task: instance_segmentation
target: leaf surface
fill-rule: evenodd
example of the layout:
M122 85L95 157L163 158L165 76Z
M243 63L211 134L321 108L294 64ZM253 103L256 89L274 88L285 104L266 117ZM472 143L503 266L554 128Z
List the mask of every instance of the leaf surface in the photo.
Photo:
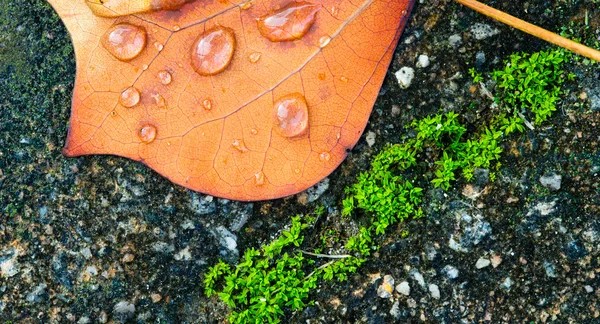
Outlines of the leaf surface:
M80 0L49 0L66 25L72 37L76 54L77 70L69 131L63 153L68 156L96 154L112 154L140 161L177 184L212 195L239 200L262 200L287 196L306 189L330 174L345 158L348 150L356 144L365 127L375 100L414 0L312 0L308 2L292 2L288 0L212 1L163 1L170 4L180 2L177 9L145 12L148 1L104 0L103 4ZM304 5L315 17L304 35L293 34L292 39L278 42L263 36L265 18L289 7ZM230 61L220 56L215 59L225 67L213 75L202 74L201 63L193 63L193 56L210 47L199 48L199 39L216 30L230 32L234 40ZM303 98L307 108L306 129L281 131L276 106L287 98ZM110 14L99 17L90 9L97 5ZM134 26L136 32L123 33L123 26ZM290 16L298 21L308 14L303 13ZM275 32L291 33L283 27ZM106 7L112 4L125 4L120 7Z

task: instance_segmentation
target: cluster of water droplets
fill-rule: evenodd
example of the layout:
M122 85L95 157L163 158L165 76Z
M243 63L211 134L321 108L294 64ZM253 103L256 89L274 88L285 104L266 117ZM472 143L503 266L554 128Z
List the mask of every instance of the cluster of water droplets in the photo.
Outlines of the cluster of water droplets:
M261 35L272 42L285 42L299 40L307 34L314 23L321 5L307 2L292 2L287 5L262 17L257 18L257 27ZM218 25L205 31L198 36L191 49L189 58L192 68L200 75L209 76L221 73L231 64L236 48L236 37L232 29ZM274 131L283 137L292 138L305 134L308 128L309 108L303 94L293 93L278 99L274 104L272 118ZM101 39L102 45L112 56L121 61L130 61L139 56L146 47L147 35L145 28L127 23L119 23L108 30ZM128 87L121 92L119 103L126 108L133 108L141 102L141 92L134 87ZM138 136L143 143L151 143L157 137L157 128L149 123L139 127ZM173 75L167 70L160 70L156 77L161 84L168 87L173 81ZM167 108L166 99L158 93L150 93L151 101L160 108ZM236 139L231 144L233 148L242 153L250 151L242 139ZM199 105L205 110L210 111L214 104L210 98L199 99ZM262 56L261 52L251 52L247 58L250 63L258 63ZM325 35L318 39L318 46L322 48L328 45L331 40L330 36ZM261 186L264 182L264 175L261 171L255 175L255 183ZM319 154L319 161L326 162L332 158L329 152L323 152ZM249 0L240 5L241 10L248 10L255 0ZM159 53L165 47L162 43L154 42L154 47ZM339 9L335 6L330 9L331 16L338 16ZM348 78L341 76L340 81L348 83ZM254 135L259 134L255 128L250 132ZM179 26L174 26L173 31L181 30ZM181 4L190 1L180 0ZM149 69L146 64L143 69ZM296 169L296 174L301 171Z

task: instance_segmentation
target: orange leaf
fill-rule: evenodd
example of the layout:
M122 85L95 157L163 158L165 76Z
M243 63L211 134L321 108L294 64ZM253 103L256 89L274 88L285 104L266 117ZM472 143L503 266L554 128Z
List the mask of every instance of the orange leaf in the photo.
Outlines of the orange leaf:
M288 0L153 0L49 0L67 26L74 43L77 65L77 72L68 137L63 151L65 155L114 154L142 162L177 184L212 195L240 200L261 200L287 196L308 188L332 172L343 160L362 134L403 27L414 0L307 0L312 2L296 2Z

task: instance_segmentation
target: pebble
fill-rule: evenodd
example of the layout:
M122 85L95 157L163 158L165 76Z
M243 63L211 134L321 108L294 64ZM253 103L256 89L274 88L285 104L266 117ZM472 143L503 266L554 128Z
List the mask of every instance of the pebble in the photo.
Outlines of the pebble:
M385 275L381 284L378 288L377 291L378 296L382 298L390 298L394 289L394 278L390 275Z
M509 290L511 288L512 284L512 279L509 277L508 277L501 283L501 287L507 290Z
M114 305L113 310L116 319L120 321L126 321L132 318L135 312L135 305L131 303L128 301L121 301Z
M370 131L366 133L365 139L366 141L370 148L371 147L375 144L376 137L376 133L372 131Z
M407 281L403 281L395 287L396 291L401 294L407 296L411 295L410 294L410 286L408 282Z
M475 23L475 24L471 26L470 31L477 40L482 40L496 35L500 33L499 29L494 28L489 25L480 23Z
M426 284L424 278L420 272L414 269L409 271L409 275L411 275L417 282L420 286L425 287L426 287Z
M80 252L83 257L87 260L91 259L92 255L91 251L89 247L86 247L82 249L81 248Z
M486 60L486 56L484 52L482 51L480 51L476 53L475 62L476 66L480 68L485 64Z
M491 234L492 230L490 223L486 221L481 215L470 216L465 210L457 212L460 213L460 219L458 223L457 230L450 236L449 243L450 248L458 252L469 252L472 247L475 246Z
M0 273L3 277L8 278L12 277L17 274L20 270L19 264L17 261L17 253L15 249L11 248L11 251L7 252L3 251L2 255L6 256L1 258L0 259Z
M554 173L551 173L540 177L539 182L540 180L541 185L553 191L558 191L561 187L562 176L558 174Z
M490 261L493 268L497 268L502 262L502 257L500 255L496 254L495 254L491 256Z
M556 267L553 263L546 261L545 260L543 265L547 276L551 278L556 278L557 276L556 271Z
M448 40L451 46L457 47L461 45L462 43L462 37L458 34L453 34L455 35L451 35Z
M397 319L400 317L401 313L401 311L399 305L399 301L395 301L390 310L390 315L391 315Z
M164 242L160 241L152 244L152 248L155 252L165 254L169 254L173 252L174 252L175 248L173 244L168 244Z
M150 294L152 295L150 296L153 303L157 303L161 301L162 297L161 295L157 293L152 293L154 294Z
M175 253L174 259L178 261L188 261L192 259L192 258L191 254L189 250L189 246L186 246L185 248L180 251L176 254Z
M432 298L437 299L441 298L440 297L440 291L438 286L434 284L430 284L429 287L429 291L432 297Z
M453 266L449 265L447 265L443 268L442 272L443 271L448 279L454 279L458 278L459 274L459 270Z
M128 253L123 256L122 261L123 263L127 263L132 262L135 258L136 257L132 254Z
M410 298L408 299L407 300L407 306L411 308L416 308L417 304L417 303L414 299Z
M44 284L39 284L41 285L36 286L26 297L27 302L32 303L38 303L42 302L46 299L47 295L46 290L48 285Z
M481 269L486 267L490 265L491 263L489 259L483 258L479 258L476 263L475 266L477 269Z
M416 66L418 68L425 68L429 66L430 64L430 60L428 56L423 54L422 54L418 56Z
M595 290L589 285L585 285L584 288L585 289L587 293L591 293Z
M403 67L395 73L398 83L401 89L405 89L409 88L414 78L414 74L415 72L413 68L409 67Z
M201 215L210 214L216 212L216 203L214 197L207 195L202 195L195 192L190 192L190 201L189 206L196 214Z
M329 178L325 178L313 186L309 188L304 192L305 196L303 194L299 194L298 197L299 202L304 204L311 203L319 199L329 188Z

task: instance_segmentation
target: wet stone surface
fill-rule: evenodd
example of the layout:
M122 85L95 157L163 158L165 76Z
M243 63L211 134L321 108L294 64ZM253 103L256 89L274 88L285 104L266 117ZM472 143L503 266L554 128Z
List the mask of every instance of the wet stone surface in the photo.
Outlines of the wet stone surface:
M364 136L341 167L316 188L289 198L250 204L219 199L182 189L136 162L112 156L66 158L60 154L66 134L75 64L69 36L46 2L17 0L0 3L0 64L0 180L0 321L16 323L223 323L228 308L216 298L205 298L202 286L203 274L219 259L236 263L245 249L270 242L290 221L290 216L311 211L318 205L324 205L331 215L339 214L345 190L368 165L371 157L387 143L399 141L409 121L442 111L456 111L464 122L476 124L491 103L485 96L469 91L472 83L467 70L474 66L485 74L500 67L509 54L518 51L531 52L547 48L546 44L483 17L449 0L418 1L397 49ZM427 188L423 205L425 218L404 223L386 236L379 251L346 282L325 282L309 297L315 304L285 317L290 323L382 323L405 322L474 323L555 322L592 323L600 321L600 243L600 181L598 68L580 60L568 64L566 70L578 76L552 118L538 129L510 137L503 145L502 167L492 182L487 170L478 170L472 184L459 180L448 191ZM535 0L526 2L490 1L493 6L558 32L572 20L583 25L588 16L587 37L599 38L600 11L593 0L571 2ZM323 229L352 234L357 228L356 222L336 223L323 219ZM394 73L408 67L415 73L408 87L401 87ZM125 104L134 107L139 99L130 93ZM199 98L205 109L211 110L211 99ZM260 61L260 53L247 59ZM481 108L468 108L473 101Z

